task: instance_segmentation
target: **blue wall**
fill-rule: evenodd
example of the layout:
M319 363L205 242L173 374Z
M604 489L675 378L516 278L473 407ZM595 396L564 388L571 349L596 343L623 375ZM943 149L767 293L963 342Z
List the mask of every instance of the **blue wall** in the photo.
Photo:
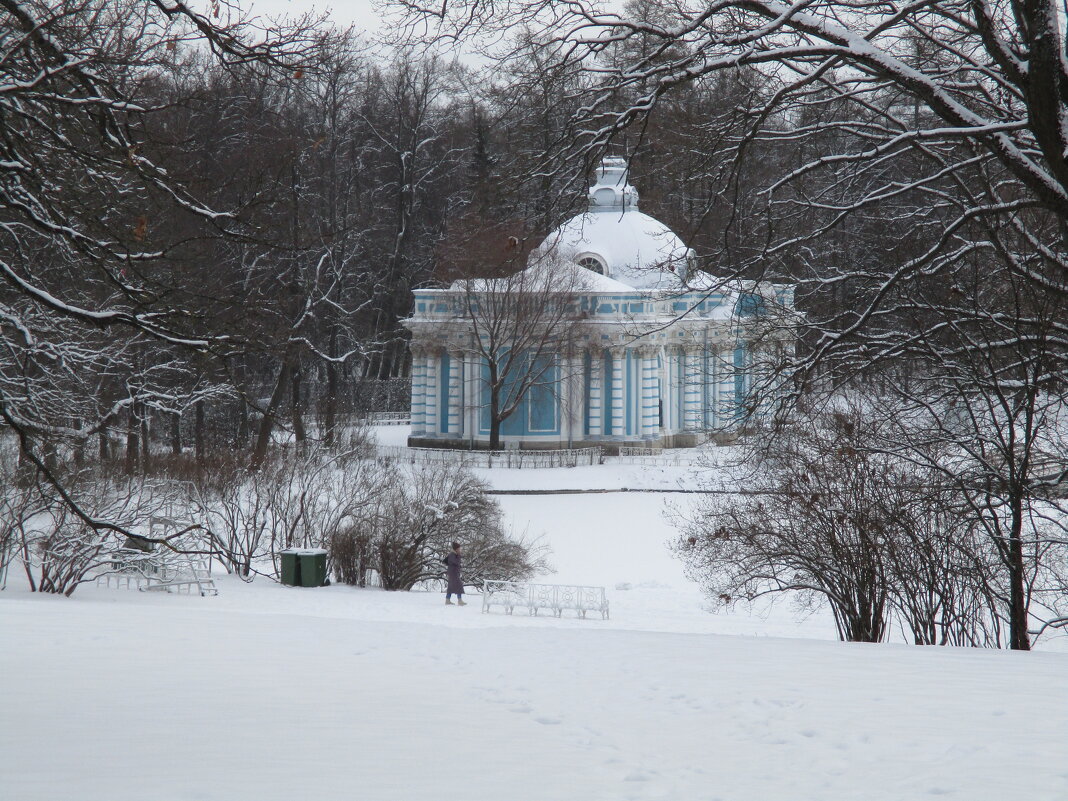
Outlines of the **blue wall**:
M501 434L505 436L544 435L559 435L561 428L559 409L559 400L556 393L556 383L559 379L559 371L555 363L547 366L535 385L528 390L516 409L501 425ZM490 430L490 392L488 384L488 364L483 361L480 394L480 433L489 435ZM527 374L526 365L521 363L513 372L513 376ZM507 384L502 392L502 406L507 401L509 388Z
M447 352L442 355L439 368L438 426L440 433L449 433L448 407L449 391L449 380L451 363L451 359Z

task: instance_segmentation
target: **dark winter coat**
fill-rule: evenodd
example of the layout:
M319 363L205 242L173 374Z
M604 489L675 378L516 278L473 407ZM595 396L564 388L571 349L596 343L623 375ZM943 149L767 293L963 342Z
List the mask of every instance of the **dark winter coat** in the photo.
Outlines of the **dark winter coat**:
M462 559L461 555L455 552L451 552L446 556L447 593L463 594L464 590L463 582L461 577Z

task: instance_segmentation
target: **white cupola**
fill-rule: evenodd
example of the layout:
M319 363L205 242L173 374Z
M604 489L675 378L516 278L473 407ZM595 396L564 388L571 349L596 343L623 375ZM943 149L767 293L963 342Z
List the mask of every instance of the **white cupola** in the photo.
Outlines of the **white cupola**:
M694 256L678 236L661 222L638 210L638 192L628 182L628 169L626 159L608 156L601 162L588 193L589 209L557 227L537 248L537 256L552 254L635 289L677 291L693 267Z
M588 191L589 211L594 212L613 211L617 212L638 208L638 192L628 181L628 167L625 159L618 157L605 157L598 168L594 182Z

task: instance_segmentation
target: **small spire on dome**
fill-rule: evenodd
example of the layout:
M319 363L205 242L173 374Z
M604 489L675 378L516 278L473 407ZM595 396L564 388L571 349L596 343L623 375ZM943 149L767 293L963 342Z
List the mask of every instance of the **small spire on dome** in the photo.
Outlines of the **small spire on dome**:
M629 171L626 159L621 157L604 157L598 169L594 182L588 193L589 207L590 212L613 211L617 213L631 209L636 209L638 205L638 192L627 180Z

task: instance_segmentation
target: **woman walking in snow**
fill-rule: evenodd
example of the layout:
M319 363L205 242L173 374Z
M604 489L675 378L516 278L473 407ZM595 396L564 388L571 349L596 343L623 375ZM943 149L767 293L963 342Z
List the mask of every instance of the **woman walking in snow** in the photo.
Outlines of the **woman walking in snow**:
M451 594L457 594L457 605L467 605L462 599L464 587L461 575L462 561L460 542L452 542L452 551L445 557L444 562L446 566L447 584L446 605L452 605Z

